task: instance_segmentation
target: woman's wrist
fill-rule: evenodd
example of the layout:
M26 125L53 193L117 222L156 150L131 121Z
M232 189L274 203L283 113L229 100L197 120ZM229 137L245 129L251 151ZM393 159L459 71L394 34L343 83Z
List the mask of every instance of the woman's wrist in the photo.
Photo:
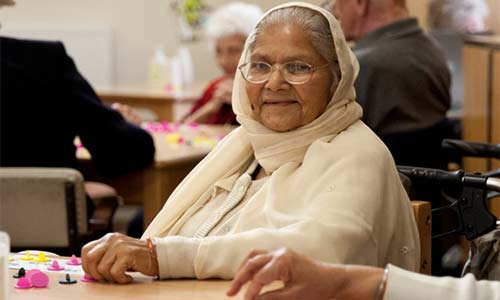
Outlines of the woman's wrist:
M206 104L209 106L209 112L211 113L215 113L219 111L222 105L222 103L220 99L215 98L215 99Z
M377 288L377 290L375 296L375 300L380 300L384 299L384 297L386 289L388 277L388 274L389 270L387 266L384 270L383 276Z
M333 274L333 288L336 287L336 291L333 291L336 299L373 299L376 297L382 297L374 299L383 299L385 290L385 283L381 284L385 281L384 277L385 269L367 266L349 265L343 266L335 266Z
M150 256L150 260L152 265L154 277L155 276L159 277L159 267L157 255L156 250L156 245L155 240L149 237L146 239L148 246L148 248Z

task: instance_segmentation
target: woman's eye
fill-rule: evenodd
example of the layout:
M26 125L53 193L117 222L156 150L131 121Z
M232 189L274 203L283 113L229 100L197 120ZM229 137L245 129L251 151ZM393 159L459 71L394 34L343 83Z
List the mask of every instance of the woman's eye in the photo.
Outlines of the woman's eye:
M286 68L288 72L294 74L299 74L308 73L312 70L311 69L307 64L301 63L290 63L288 64L287 64Z
M251 64L251 70L254 72L266 72L270 69L268 64L260 62L256 62Z

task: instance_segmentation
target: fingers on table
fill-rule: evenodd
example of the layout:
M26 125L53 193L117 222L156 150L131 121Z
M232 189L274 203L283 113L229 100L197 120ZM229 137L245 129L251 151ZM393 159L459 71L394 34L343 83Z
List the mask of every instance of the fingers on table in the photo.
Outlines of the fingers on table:
M261 269L267 263L272 260L272 254L262 250L254 250L245 258L240 266L239 270L235 277L227 294L230 295L235 295L241 288L245 283L253 279L255 273Z

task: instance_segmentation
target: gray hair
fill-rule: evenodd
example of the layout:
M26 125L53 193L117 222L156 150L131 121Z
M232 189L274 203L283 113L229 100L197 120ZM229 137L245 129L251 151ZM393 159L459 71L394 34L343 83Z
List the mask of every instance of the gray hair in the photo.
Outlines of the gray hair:
M253 4L249 4L241 2L233 2L218 9L211 15L207 23L206 30L206 34L209 39L214 40L233 34L240 34L246 37L251 33L255 25L261 17L263 13L259 6Z
M336 86L340 80L341 74L332 34L328 20L320 13L308 8L302 7L288 7L276 10L267 15L257 26L248 39L249 50L252 51L258 37L262 32L266 28L277 25L298 25L304 30L309 37L311 42L316 50L330 65L331 72L334 76L334 81L333 86Z
M428 23L431 29L444 30L451 30L461 32L467 32L482 31L486 30L485 25L485 19L489 14L489 9L484 0L434 0L430 3L429 8Z

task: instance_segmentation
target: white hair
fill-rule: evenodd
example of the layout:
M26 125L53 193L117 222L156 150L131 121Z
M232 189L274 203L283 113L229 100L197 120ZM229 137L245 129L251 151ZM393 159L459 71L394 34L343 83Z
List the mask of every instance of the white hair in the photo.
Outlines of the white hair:
M482 31L486 30L485 20L489 13L489 9L484 0L433 0L429 6L428 22L431 29L442 30L451 30L461 32L469 32Z
M271 26L280 25L299 25L309 37L311 42L316 50L330 65L331 72L334 76L334 81L333 86L336 86L340 80L341 74L332 34L328 20L320 13L308 8L302 7L286 7L272 12L263 19L257 26L255 30L249 38L249 50L252 51L255 45L257 39L264 29Z
M207 23L206 32L207 37L212 40L216 40L219 38L235 34L240 34L246 37L251 33L255 25L261 17L263 13L259 6L253 4L249 4L241 2L234 2L217 9L209 19Z

